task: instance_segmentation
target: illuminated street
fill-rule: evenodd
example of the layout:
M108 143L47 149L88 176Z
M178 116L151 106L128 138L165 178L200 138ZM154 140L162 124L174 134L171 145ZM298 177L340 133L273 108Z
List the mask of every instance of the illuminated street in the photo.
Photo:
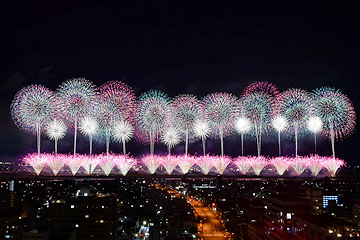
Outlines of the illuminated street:
M198 232L199 232L198 236L203 238L206 239L224 239L224 230L220 221L221 221L218 215L212 210L209 207L205 206L203 202L188 197L187 199L194 209L194 213L196 217L201 219L201 223L198 226Z

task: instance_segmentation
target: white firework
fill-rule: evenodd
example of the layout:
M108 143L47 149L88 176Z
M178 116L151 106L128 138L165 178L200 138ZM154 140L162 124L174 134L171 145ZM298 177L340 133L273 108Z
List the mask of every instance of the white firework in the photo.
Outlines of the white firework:
M65 137L67 129L67 128L63 121L55 119L51 120L46 127L46 134L50 140L54 140L55 142L55 154L57 154L57 141Z
M161 141L168 147L168 152L170 156L171 154L171 148L172 148L180 143L181 140L180 135L180 134L177 128L169 127L171 128L166 129L161 137Z
M202 138L203 148L203 153L205 157L205 142L207 137L209 137L210 131L210 129L208 123L203 121L198 121L196 122L195 123L193 128L194 132L194 133L196 137L200 137Z
M279 156L281 156L281 131L283 131L285 130L287 126L287 122L285 118L283 116L279 115L272 120L271 124L274 129L278 132L278 138L279 152Z
M241 138L242 155L243 157L243 144L244 134L245 134L251 130L251 123L249 119L245 118L239 118L235 123L235 127L236 131L240 134Z
M133 138L134 129L132 125L126 121L124 121L117 123L113 128L113 136L115 141L123 143L123 152L125 156L126 154L126 152L125 143L131 140L132 136Z
M81 119L80 126L79 128L81 133L89 137L90 151L90 155L92 155L92 139L93 135L97 132L99 127L98 123L95 119L88 116L87 116Z
M312 118L311 116L307 123L307 127L310 132L314 133L315 149L315 154L316 152L316 134L320 132L322 130L323 124L322 120L318 117L317 116L313 116Z

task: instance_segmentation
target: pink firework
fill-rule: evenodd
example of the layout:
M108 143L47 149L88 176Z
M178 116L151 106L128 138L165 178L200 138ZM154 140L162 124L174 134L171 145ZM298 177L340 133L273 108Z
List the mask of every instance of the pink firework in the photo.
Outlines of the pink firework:
M84 161L84 156L82 155L76 155L73 157L68 156L66 163L66 164L70 169L72 173L72 175L75 175L78 171L81 166L82 166L82 162Z
M59 173L60 169L64 166L67 160L67 155L59 154L56 155L56 156L49 154L43 154L46 155L47 161L46 159L47 164L51 169L55 176Z
M146 165L146 166L149 170L151 174L154 174L159 166L161 165L161 157L154 155L147 155L143 157L142 156L141 162Z
M291 161L291 167L295 172L299 177L304 171L305 171L308 166L308 159L304 158L300 156L299 156L295 158Z
M252 161L251 166L255 174L255 175L259 176L261 172L264 168L266 166L270 163L269 162L267 158L263 156L259 156L257 157L252 157L251 160Z
M282 176L287 169L291 166L291 162L290 162L288 157L277 157L270 160L270 164L274 166L276 169L279 175Z
M27 154L25 158L23 160L24 163L31 166L34 170L37 175L39 175L42 170L45 166L47 162L47 157L42 154L37 154L33 153L31 154Z
M219 174L222 175L223 175L224 172L229 164L232 162L230 157L226 156L214 156L212 161L213 161L214 166Z
M246 175L250 169L252 164L252 159L250 157L244 156L238 156L234 161L234 162L239 169L240 172L244 175Z
M178 162L178 165L183 173L183 174L187 174L193 165L197 163L197 158L193 157L195 156L185 155L181 155L176 157L176 161Z
M211 169L212 169L214 165L214 161L213 157L209 155L207 155L199 157L199 160L197 164L201 169L205 175L208 175Z
M106 176L108 176L111 172L115 166L115 161L113 160L117 157L113 154L102 154L97 156L97 157L100 161L99 162L100 169L101 168Z
M117 167L120 171L123 176L126 176L129 171L132 167L136 165L137 161L134 158L127 155L116 155L116 156L114 159L115 163Z
M85 170L87 173L88 174L92 174L95 169L97 166L101 161L102 160L101 155L94 155L90 156L86 155L80 155L82 156L82 160L81 165Z
M174 156L169 155L160 157L159 156L161 164L165 169L170 176L171 174L176 167L177 165L177 158Z
M307 163L307 165L312 174L316 177L319 174L323 167L322 162L323 157L317 156L319 155L315 155L313 156L304 156L303 158Z
M322 165L327 169L332 177L335 177L337 172L339 168L345 166L345 165L344 161L337 158L328 157L324 157L322 161Z

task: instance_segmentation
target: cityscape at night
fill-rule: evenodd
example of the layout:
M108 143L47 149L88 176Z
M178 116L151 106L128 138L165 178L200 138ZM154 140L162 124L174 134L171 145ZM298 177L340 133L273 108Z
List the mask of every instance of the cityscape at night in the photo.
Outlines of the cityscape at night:
M360 103L358 81L360 74L360 6L352 2L294 1L277 4L264 1L241 2L227 1L208 3L180 1L108 1L93 0L56 3L38 1L20 4L15 1L4 1L1 5L0 16L4 34L0 41L1 79L0 110L1 114L0 149L0 239L75 240L101 239L168 240L174 239L311 240L360 239L360 162L358 158L359 134L357 130L357 112Z

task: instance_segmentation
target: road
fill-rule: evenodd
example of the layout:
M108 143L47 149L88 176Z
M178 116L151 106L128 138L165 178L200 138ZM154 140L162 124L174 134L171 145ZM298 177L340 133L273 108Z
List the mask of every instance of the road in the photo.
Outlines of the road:
M197 217L202 219L201 223L198 226L198 232L200 233L197 235L205 240L209 239L224 239L224 230L222 226L221 221L218 215L217 215L207 206L205 206L203 202L188 197L187 199L194 209L194 213Z

